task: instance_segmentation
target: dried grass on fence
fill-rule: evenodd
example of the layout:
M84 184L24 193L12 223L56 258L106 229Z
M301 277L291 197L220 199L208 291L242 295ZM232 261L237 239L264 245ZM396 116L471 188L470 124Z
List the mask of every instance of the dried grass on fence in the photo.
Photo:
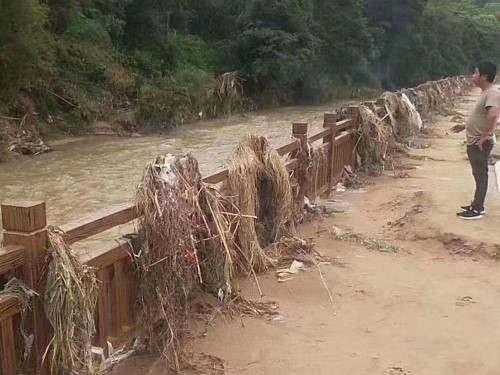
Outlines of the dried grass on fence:
M420 115L414 106L406 95L403 92L398 99L397 116L396 136L399 140L412 135L416 134L422 128L423 124Z
M431 109L430 100L427 92L423 87L419 86L416 91L417 96L416 99L416 108L419 113L421 117L428 118L431 114Z
M235 270L243 267L246 261L241 258L234 242L234 228L238 226L240 218L237 211L229 200L223 196L215 189L202 185L198 202L201 208L203 224L199 226L202 230L198 234L198 250L200 261L200 266L204 284L212 294L216 294L221 302L234 294L233 285L233 280L235 276Z
M23 341L20 345L16 347L16 352L22 352L22 359L19 364L18 371L20 373L24 373L25 367L28 363L32 351L33 343L33 337L32 333L28 331L27 322L27 316L32 304L32 299L38 294L32 290L20 280L16 278L11 278L5 285L2 291L0 291L0 297L7 296L12 296L17 298L19 302L21 316L20 331Z
M223 201L216 196L216 192L204 186L196 159L189 155L178 157L168 156L159 157L147 167L137 193L137 208L143 215L140 221L139 233L144 245L137 256L136 263L139 267L141 284L140 289L140 301L142 309L142 319L147 329L150 349L161 352L166 357L170 370L179 373L186 361L182 347L187 331L187 322L189 315L189 299L196 285L205 284L213 291L217 290L220 298L232 293L233 262L235 257L231 231L233 216L221 213L224 208Z
M248 136L238 147L235 154L229 161L229 172L226 187L228 194L234 197L234 203L242 216L236 232L237 241L249 264L251 270L262 271L267 269L271 261L263 248L279 239L292 225L293 204L291 183L287 169L283 160L264 137Z
M51 259L48 269L44 301L46 315L53 328L54 334L46 353L50 356L52 373L75 374L97 374L101 372L101 367L93 362L91 338L95 332L94 315L97 299L98 285L93 269L85 265L69 247L64 241L62 232L54 228L49 228L50 253Z
M318 195L318 180L321 173L324 168L330 168L330 164L328 161L329 154L327 150L323 147L319 147L311 145L309 149L308 161L307 165L306 174L304 180L306 183L305 194L310 200L314 200ZM329 169L326 173L330 173Z
M360 106L361 124L359 130L358 154L360 155L362 161L362 165L368 173L379 175L383 172L387 152L390 142L394 141L389 127L374 113L364 105Z
M398 98L396 93L390 92L385 92L379 97L385 99L386 104L389 111L394 114L396 113L398 106Z

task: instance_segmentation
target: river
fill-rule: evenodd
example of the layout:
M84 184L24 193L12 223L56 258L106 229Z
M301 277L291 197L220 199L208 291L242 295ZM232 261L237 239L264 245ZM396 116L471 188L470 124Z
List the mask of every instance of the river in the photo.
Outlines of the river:
M302 121L310 123L310 132L320 131L322 125L324 112L330 112L333 108L350 104L346 102L337 102L326 106L280 108L273 110L233 116L219 119L201 121L179 127L165 135L130 138L92 137L76 142L55 146L53 152L35 157L0 163L0 202L11 200L42 200L46 202L48 222L53 225L60 225L113 205L133 201L134 193L146 164L160 154L168 153L177 154L191 152L199 161L201 173L205 176L223 168L225 161L233 151L236 145L246 134L252 133L266 136L277 147L291 140L291 122Z

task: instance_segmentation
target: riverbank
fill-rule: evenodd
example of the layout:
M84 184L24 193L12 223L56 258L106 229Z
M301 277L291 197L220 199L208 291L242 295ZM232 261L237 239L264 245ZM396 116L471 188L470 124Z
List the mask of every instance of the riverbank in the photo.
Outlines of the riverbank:
M86 140L101 142L100 138L127 138L163 136L175 132L178 128L198 126L210 126L214 123L233 122L241 117L245 118L249 116L266 116L275 112L300 112L300 108L320 108L330 106L329 110L338 107L355 103L368 98L377 97L382 91L376 88L364 87L335 87L332 91L327 104L279 107L270 105L264 109L247 112L248 109L242 108L235 109L236 113L232 115L220 114L214 116L200 111L197 117L192 116L178 123L166 122L162 125L154 127L138 122L133 111L117 111L108 113L106 118L92 122L81 123L77 126L70 125L64 126L62 116L56 120L49 115L49 120L42 120L38 114L28 112L21 117L0 116L0 163L13 161L50 152L56 148L82 142ZM72 122L71 118L66 121Z

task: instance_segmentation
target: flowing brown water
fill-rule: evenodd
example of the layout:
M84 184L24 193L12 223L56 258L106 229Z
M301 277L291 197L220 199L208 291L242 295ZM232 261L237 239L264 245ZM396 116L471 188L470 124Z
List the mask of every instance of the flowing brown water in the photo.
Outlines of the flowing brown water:
M50 224L60 225L116 204L133 201L135 190L146 164L160 154L165 153L179 154L190 152L199 160L200 170L204 176L220 170L240 139L249 132L266 136L276 147L291 141L291 123L295 121L306 121L310 123L311 133L322 129L323 113L345 103L336 103L326 107L295 107L228 117L228 118L197 122L193 124L182 126L163 136L131 138L110 138L96 137L74 143L56 146L54 152L36 157L0 164L0 202L10 200L46 200L48 220Z

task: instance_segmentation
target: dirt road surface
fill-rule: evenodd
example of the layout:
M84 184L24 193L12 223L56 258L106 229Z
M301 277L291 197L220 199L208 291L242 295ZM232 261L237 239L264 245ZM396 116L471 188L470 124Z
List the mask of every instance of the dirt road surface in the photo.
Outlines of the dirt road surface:
M418 139L415 143L424 147L410 150L412 156L402 161L396 171L388 171L384 177L373 179L374 185L334 195L336 205L346 211L323 220L303 225L300 229L301 236L314 238L318 249L325 255L337 259L341 264L307 270L284 283L278 283L273 273L260 278L266 299L278 302L280 315L276 320L252 319L219 319L209 329L206 337L193 339L190 350L223 358L228 375L301 375L306 374L335 375L500 375L500 266L496 258L500 241L500 196L493 171L487 203L487 216L482 220L467 222L455 218L458 207L469 202L473 192L473 181L465 155L462 135L452 135L448 130L455 124L450 117L437 119L432 137ZM115 368L112 374L162 374L162 365L154 367L152 358L137 356ZM355 240L339 241L331 233L333 226L361 234L368 239L398 248L394 253L389 246L370 250ZM258 298L255 286L249 281L241 281L241 289L248 298ZM461 100L457 111L466 114L474 102L474 95ZM456 122L461 117L454 113Z

